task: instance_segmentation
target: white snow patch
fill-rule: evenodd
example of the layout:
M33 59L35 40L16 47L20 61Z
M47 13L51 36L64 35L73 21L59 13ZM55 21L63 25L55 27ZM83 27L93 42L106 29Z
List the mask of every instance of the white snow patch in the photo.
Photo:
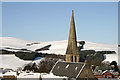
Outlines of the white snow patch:
M116 61L118 64L118 54L106 54L106 59L103 61L110 61L108 62Z
M17 76L18 79L23 78L29 78L27 79L31 78L38 79L39 80L40 74L41 73L31 73L33 72L27 73L23 72L22 74L21 72L19 76Z
M58 79L63 80L63 78L68 78L64 76L57 76L52 73L46 74L48 73L41 73L41 78L42 76L43 80L46 80L46 78L51 78L52 80L56 80L53 78L60 78Z
M17 76L16 72L10 71L11 72L7 72L1 76Z
M0 64L0 68L7 68L16 70L17 68L21 67L26 64L30 63L32 61L25 61L20 59L13 54L14 55L0 55L0 59L2 59L2 64Z

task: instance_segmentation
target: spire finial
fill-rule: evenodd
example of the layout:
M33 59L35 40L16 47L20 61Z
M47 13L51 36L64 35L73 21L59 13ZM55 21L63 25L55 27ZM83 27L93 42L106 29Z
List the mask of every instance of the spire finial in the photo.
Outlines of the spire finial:
M72 10L72 18L74 15L74 10Z

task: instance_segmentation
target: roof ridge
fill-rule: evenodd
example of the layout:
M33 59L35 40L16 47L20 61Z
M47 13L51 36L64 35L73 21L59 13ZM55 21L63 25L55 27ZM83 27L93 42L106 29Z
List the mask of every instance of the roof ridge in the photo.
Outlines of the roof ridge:
M76 80L84 68L86 64L84 62L84 64L76 77Z

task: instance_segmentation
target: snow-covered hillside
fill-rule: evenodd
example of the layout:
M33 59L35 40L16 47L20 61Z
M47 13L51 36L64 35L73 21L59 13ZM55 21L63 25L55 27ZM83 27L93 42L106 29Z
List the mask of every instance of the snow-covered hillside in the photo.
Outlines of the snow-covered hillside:
M50 48L50 50L42 51L43 52L48 53L52 53L65 55L66 50L67 46L67 40L56 41L44 42L38 42L41 44L34 44L30 46L26 46L26 44L36 42L34 41L28 41L24 40L11 37L0 37L0 40L2 40L2 45L0 47L3 48L7 47L21 49L21 48L28 49L34 51L35 51L35 50L50 44L52 45ZM108 51L111 50L109 51L114 51L118 52L117 47L117 45L103 44L98 43L88 42L86 40L84 47L85 50L90 50L90 49L98 51L106 50Z
M2 41L2 45L1 43L0 48L4 48L7 47L21 49L21 48L28 49L34 51L37 49L38 49L47 45L51 44L50 50L42 51L41 52L52 54L50 53L59 54L65 55L66 50L67 46L67 40L56 41L44 42L38 42L38 41L36 42L41 44L34 44L30 46L26 46L26 44L35 42L37 41L29 41L15 38L11 37L0 37L0 41ZM13 68L15 69L24 65L25 64L29 63L31 61L24 61L18 58L14 55L0 55L0 61L3 61L1 62L0 63L0 69L1 67L8 68ZM86 41L84 46L84 50L90 50L90 49L98 51L108 50L109 52L109 50L112 51L116 51L116 53L118 53L117 46L118 45L102 44L97 43L89 42ZM108 56L107 54L107 59L104 61L110 61L110 62L114 60L118 62L118 55L116 54L109 54Z
M4 68L13 69L15 70L19 68L20 67L21 67L26 64L30 63L32 61L25 61L20 59L14 55L0 55L0 58L3 58L1 60L2 62L0 64L0 68Z

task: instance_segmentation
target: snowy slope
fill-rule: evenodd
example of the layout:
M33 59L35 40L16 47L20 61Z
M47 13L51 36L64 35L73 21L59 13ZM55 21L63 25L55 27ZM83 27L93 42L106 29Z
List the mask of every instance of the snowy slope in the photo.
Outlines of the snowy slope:
M3 47L8 47L20 49L23 48L31 50L35 51L33 50L35 50L43 47L50 44L52 45L50 48L50 50L42 51L43 52L48 53L52 53L65 55L66 50L67 46L67 40L56 41L44 42L38 42L41 44L34 44L30 46L26 46L27 43L32 43L36 41L28 41L24 40L11 37L0 37L0 40L2 40L2 45L0 47L5 48ZM118 52L117 47L117 45L103 44L95 43L91 42L87 42L86 40L84 47L85 50L89 50L90 49L98 51L106 50L110 51L108 50L113 51L114 51Z
M0 41L2 41L2 45L1 43L2 47L7 47L20 48L24 48L26 43L29 43L30 41L23 40L11 37L0 37Z
M118 59L118 55L116 54L106 54L106 58L107 57L104 61L110 61L108 62L116 61L119 65L120 63L117 62L119 62Z
M38 41L29 41L15 38L11 37L0 37L0 41L2 41L1 46L0 44L0 48L6 48L11 47L9 48L23 49L27 49L35 51L34 50L45 46L49 43L42 43L44 44L39 43L41 44L37 44L30 46L26 46L26 44L37 42Z
M98 51L104 51L102 50L109 51L116 51L117 54L118 50L117 45L118 47L117 43L116 45L107 44L103 44L90 42L86 42L85 47L83 48L90 50L88 49L92 49Z
M20 59L14 55L0 55L1 60L2 62L0 64L0 68L5 68L12 69L16 70L17 68L21 67L26 64L30 63L32 61L25 61Z
M41 52L47 53L51 54L52 53L65 55L66 50L67 46L67 40L56 41L44 42L38 42L41 44L35 44L30 46L26 46L27 43L32 43L37 41L28 41L24 40L11 37L0 37L0 40L2 40L2 45L1 43L0 48L10 47L12 48L16 48L20 49L23 48L31 50L33 50L33 51L40 48L50 44L53 45L50 48L50 50L42 51ZM0 69L1 67L8 68L17 69L19 67L23 66L23 65L28 63L31 61L24 61L18 58L14 55L0 55ZM86 44L84 46L84 50L90 50L88 49L97 50L95 51L101 50L101 51L103 50L114 51L118 52L117 47L117 45L103 44L95 43L91 42L87 42L86 40ZM118 62L118 55L116 54L109 54L111 55L107 55L107 57L106 61L112 61L114 60Z

